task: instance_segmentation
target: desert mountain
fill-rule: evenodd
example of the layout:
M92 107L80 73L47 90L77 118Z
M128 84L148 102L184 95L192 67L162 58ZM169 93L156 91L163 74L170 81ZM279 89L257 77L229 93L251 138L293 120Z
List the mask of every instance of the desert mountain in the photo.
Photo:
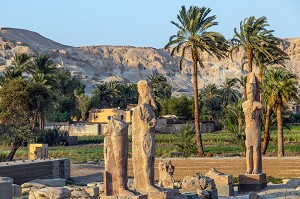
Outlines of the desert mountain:
M136 82L149 76L156 73L165 75L173 88L173 95L179 95L183 94L190 95L192 91L192 62L188 60L185 61L183 69L180 71L178 66L179 60L179 56L172 57L167 50L144 47L120 46L95 46L73 47L60 44L44 37L37 33L27 30L8 28L0 28L0 70L3 71L6 67L10 66L12 57L15 52L26 52L30 53L37 52L45 52L49 54L53 60L58 66L70 71L71 74L82 80L87 85L87 93L91 93L94 85L104 81L105 82L112 80L124 82ZM203 55L205 68L200 70L199 84L199 88L210 83L222 84L226 78L240 77L246 73L244 70L245 61L243 60L244 52L240 51L234 55L232 60L228 58L218 60L206 54ZM290 59L286 64L286 68L300 75L300 38L294 39L284 39L284 45L281 47L290 55Z

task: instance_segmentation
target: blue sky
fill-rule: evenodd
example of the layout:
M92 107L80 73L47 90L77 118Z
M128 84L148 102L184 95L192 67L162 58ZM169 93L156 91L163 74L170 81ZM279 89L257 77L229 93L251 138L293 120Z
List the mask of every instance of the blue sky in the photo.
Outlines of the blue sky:
M241 20L245 18L253 15L257 17L266 16L271 27L270 28L275 30L275 35L282 38L300 37L300 0L250 0L246 1L240 0L191 0L187 1L171 0L92 0L20 0L10 1L1 0L0 23L0 27L10 27L28 29L39 33L51 39L64 44L76 46L93 45L120 45L143 46L161 48L167 43L170 36L176 33L176 28L169 21L175 20L182 4L187 6L193 5L210 7L213 14L217 15L217 20L220 25L213 30L220 31L227 39L232 38L234 27L238 27Z

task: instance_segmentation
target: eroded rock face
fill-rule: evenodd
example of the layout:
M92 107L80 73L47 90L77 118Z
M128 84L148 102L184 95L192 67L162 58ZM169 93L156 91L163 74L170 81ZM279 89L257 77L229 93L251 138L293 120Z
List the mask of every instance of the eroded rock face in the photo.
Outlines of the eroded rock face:
M139 101L137 106L133 109L132 124L132 158L134 178L134 187L139 193L157 192L158 190L154 185L154 171L155 149L155 141L154 134L155 132L156 118L155 114L153 110L157 108L152 94L152 87L150 83L144 80L138 82Z
M104 184L105 186L104 191L105 196L115 195L120 196L134 195L127 189L127 176L128 154L128 130L126 123L122 121L112 118L109 123L105 126L103 134L105 138L104 139L104 155L105 163Z
M259 118L260 120L260 111L262 108L262 103L260 103L259 94L259 82L255 74L256 73L251 72L247 77L246 90L247 96L247 100L242 103L243 111L245 116L246 130L245 128L246 138L245 142L246 146L246 155L247 169L246 174L258 174L262 173L262 168L261 145L261 128Z
M169 188L173 189L174 187L174 180L173 176L175 169L175 168L172 164L170 160L168 161L164 160L160 160L159 165L158 163L159 180L159 186L167 188Z

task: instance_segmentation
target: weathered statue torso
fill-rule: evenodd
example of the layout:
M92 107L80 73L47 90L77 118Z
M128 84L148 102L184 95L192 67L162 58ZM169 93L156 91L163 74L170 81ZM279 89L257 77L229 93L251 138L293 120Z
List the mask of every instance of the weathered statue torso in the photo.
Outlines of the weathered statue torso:
M155 150L155 141L154 134L155 132L156 118L155 114L153 110L156 106L153 97L151 93L151 85L146 81L140 81L138 84L138 91L140 95L139 102L138 106L134 108L132 119L132 157L134 177L134 186L137 191L141 193L154 192L159 190L154 186L154 172Z

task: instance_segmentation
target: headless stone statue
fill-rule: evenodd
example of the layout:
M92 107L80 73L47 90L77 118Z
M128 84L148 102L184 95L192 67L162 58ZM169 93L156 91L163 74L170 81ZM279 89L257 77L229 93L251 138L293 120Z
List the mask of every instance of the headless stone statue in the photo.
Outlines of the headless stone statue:
M115 119L111 119L111 121L105 126L103 134L104 136L104 148L105 170L104 180L105 188L105 196L130 196L135 195L129 191L127 187L127 177L128 155L128 136L127 125L122 121Z
M155 150L155 141L154 134L155 132L156 118L155 114L153 110L156 109L156 105L154 99L152 95L152 91L151 84L144 80L140 80L137 85L138 86L139 98L138 106L133 110L132 123L132 158L134 178L134 186L135 190L141 193L158 192L158 188L154 186L154 172Z
M247 101L243 102L242 106L245 117L246 129L245 128L246 138L245 142L246 146L246 155L247 169L246 174L258 174L262 173L262 168L261 145L261 128L259 118L261 108L262 110L262 105L259 101L258 92L259 87L257 79L254 73L250 73L247 78L246 89L247 97Z

